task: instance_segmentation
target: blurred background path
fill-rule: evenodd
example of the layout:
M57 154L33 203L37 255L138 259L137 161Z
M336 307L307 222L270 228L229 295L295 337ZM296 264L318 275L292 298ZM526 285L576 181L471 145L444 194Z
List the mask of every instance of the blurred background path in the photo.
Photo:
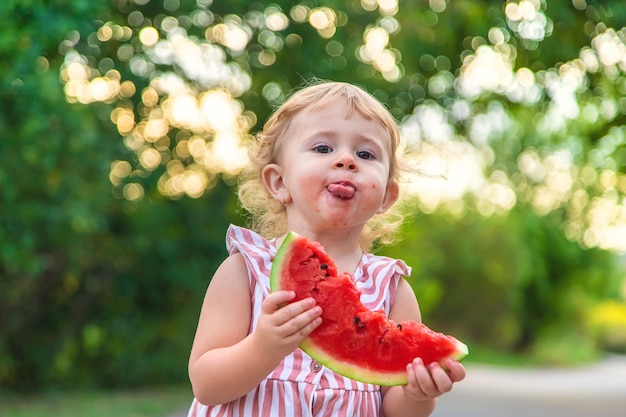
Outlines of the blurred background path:
M576 368L560 369L507 369L482 365L467 364L468 375L465 381L458 384L453 391L441 398L433 417L549 417L581 417L585 416L626 417L626 356L611 356L601 362Z

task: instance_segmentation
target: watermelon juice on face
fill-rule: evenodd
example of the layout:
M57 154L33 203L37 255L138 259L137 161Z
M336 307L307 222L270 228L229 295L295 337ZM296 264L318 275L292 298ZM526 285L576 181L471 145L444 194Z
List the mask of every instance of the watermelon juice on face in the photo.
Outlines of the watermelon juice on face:
M377 214L385 212L395 201L398 195L398 184L389 180L390 168L390 135L377 120L367 118L357 112L351 112L346 103L338 101L295 115L284 135L282 148L276 163L265 166L264 173L269 190L285 203L288 230L304 233L314 241L326 240L325 234L340 235L358 242L362 230L367 221ZM354 269L362 248L358 245L343 245L352 249L350 270ZM337 261L342 262L345 256L340 256Z

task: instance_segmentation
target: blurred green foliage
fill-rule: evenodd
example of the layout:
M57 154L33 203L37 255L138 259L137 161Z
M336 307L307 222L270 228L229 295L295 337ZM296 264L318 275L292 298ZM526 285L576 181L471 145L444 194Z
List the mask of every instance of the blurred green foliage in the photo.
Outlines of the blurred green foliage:
M160 196L155 189L139 204L113 198L109 179L110 163L128 153L108 118L107 110L67 104L58 75L62 57L58 52L59 41L74 29L93 30L92 20L104 9L100 2L84 1L62 2L3 2L0 8L1 35L0 146L0 386L28 391L49 385L81 386L179 382L186 378L186 361L198 310L198 300L219 260L226 255L223 238L225 224L238 220L233 190L223 183L202 199L173 202Z
M141 96L156 75L175 73L191 89L202 91L224 85L204 85L176 64L153 63L137 38L142 27L165 25L173 15L191 39L204 39L207 28L226 22L244 27L270 9L289 13L294 2L178 1L4 0L0 5L0 219L0 387L26 391L52 386L128 386L186 381L186 363L202 296L214 270L225 256L224 235L228 223L243 223L235 198L233 175L215 176L202 196L168 198L159 192L158 179L167 172L167 162L176 158L176 138L189 133L182 127L172 128L170 141L160 148L164 163L146 170L125 134L112 122L114 110L129 109L138 123L154 112ZM525 180L517 183L518 205L504 215L482 216L471 196L465 198L468 207L459 217L443 210L409 215L403 242L384 251L404 259L415 268L411 282L418 293L426 323L497 351L533 352L566 332L565 341L603 339L586 326L585 314L599 301L620 299L623 275L614 253L580 246L580 232L564 237L564 226L572 211L565 204L542 216L535 213ZM329 38L306 21L291 21L288 29L271 32L256 25L244 50L222 49L226 68L238 68L250 78L250 86L236 98L254 116L251 130L258 129L270 111L292 89L313 76L360 83L386 103L399 121L411 116L416 107L434 103L446 109L458 102L453 86L466 57L490 36L490 28L508 26L499 2L457 0L453 2L400 2L400 12L391 20L368 1L298 2L309 10L323 6L336 11L336 30ZM489 109L505 109L513 123L488 139L494 162L485 175L499 170L519 179L518 156L531 146L540 155L566 143L573 147L578 165L593 161L594 180L584 184L586 202L598 195L620 196L622 189L596 185L621 177L600 174L604 168L624 174L624 141L620 134L626 114L618 97L626 91L623 73L616 64L614 73L594 72L575 97L589 113L602 103L613 103L618 110L605 118L580 117L569 121L564 129L552 134L536 125L537 117L550 109L548 97L535 103L511 102L503 92L485 92L468 103L475 115L492 117ZM578 1L540 2L553 27L541 41L511 36L516 63L549 78L563 62L574 59L600 28L625 22L626 5ZM120 80L130 81L136 94L94 101L88 106L70 102L63 68L74 51L94 76L116 71ZM389 53L396 57L400 76L392 82L357 56L366 27L391 27ZM124 181L114 180L111 175L114 161L128 161L133 169ZM120 189L132 182L142 186L142 198L126 199ZM470 137L471 122L452 121L457 135ZM107 39L97 31L106 26L122 32L119 39ZM123 58L130 44L139 60ZM602 319L593 323L592 329L602 329ZM210 17L210 25L192 23ZM194 158L180 158L185 166Z
M499 351L532 353L546 340L567 339L566 346L556 347L549 353L559 355L548 362L565 364L581 360L568 356L583 344L589 347L584 359L589 360L597 353L586 316L598 300L618 298L623 280L623 270L614 254L598 249L584 249L563 236L553 219L549 217L539 217L527 211L518 209L511 212L505 217L497 216L490 217L468 216L459 220L442 214L420 215L412 219L401 244L385 249L384 253L404 259L415 268L409 281L418 295L425 322L433 327L453 334L472 345Z

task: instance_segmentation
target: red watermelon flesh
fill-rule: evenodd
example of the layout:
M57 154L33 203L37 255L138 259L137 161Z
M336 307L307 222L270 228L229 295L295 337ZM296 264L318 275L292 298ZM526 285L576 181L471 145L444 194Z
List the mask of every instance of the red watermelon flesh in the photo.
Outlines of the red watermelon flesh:
M468 354L468 347L453 337L435 332L423 324L412 321L405 321L399 324L388 318L383 311L370 311L360 301L361 292L356 286L352 275L348 273L338 274L335 263L325 252L322 246L290 231L279 249L273 263L270 281L271 291L288 290L296 292L295 301L313 296L322 310L322 323L299 346L312 357L334 371L355 380L380 385L399 385L407 383L406 365L418 356L427 364L434 362L442 363L449 358L459 360Z

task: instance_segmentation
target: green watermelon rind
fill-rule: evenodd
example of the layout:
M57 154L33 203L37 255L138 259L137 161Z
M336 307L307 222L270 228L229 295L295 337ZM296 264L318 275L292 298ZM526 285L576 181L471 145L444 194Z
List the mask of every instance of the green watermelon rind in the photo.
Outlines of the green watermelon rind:
M279 247L275 256L272 263L272 267L270 273L270 292L281 291L280 284L280 266L284 265L285 257L290 251L290 243L301 236L292 231L285 236L285 237L282 243Z
M385 372L383 373L358 366L353 363L338 360L324 350L318 347L307 338L301 342L300 347L303 351L323 365L335 372L346 377L358 381L382 386L407 385L407 375L405 370L397 372Z
M383 386L388 386L403 385L407 384L407 374L405 369L397 372L383 371L383 372L366 368L353 362L341 361L334 357L320 346L316 345L308 336L300 343L299 347L312 358L333 371L344 376L357 381ZM292 247L292 243L300 239L306 239L295 232L290 231L285 237L274 258L272 267L270 273L270 292L281 291L280 282L280 276L281 266L285 264ZM459 361L469 354L468 346L454 338L455 347L455 351L450 355L441 359L440 363L445 369L445 363L449 358Z
M305 338L300 344L300 348L315 360L337 373L354 380L367 383L383 386L387 386L406 385L408 382L406 369L396 372L386 371L382 372L362 367L352 362L341 361L336 359L322 348L312 343L309 338ZM465 357L469 352L467 345L455 339L455 351L450 355L442 359L440 363L442 367L446 368L445 363L449 358L459 361Z

